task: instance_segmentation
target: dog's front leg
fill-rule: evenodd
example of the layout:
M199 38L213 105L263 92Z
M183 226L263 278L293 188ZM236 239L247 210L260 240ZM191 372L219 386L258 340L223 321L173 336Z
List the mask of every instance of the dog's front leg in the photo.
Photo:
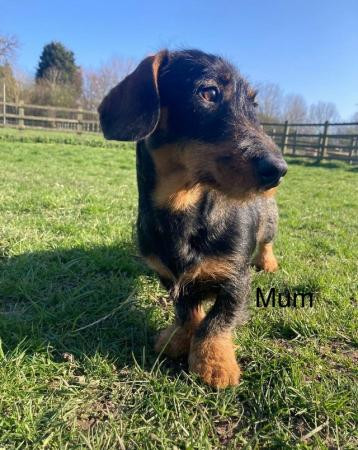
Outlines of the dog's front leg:
M173 286L172 295L176 311L176 316L173 324L169 326L160 333L156 341L155 350L159 353L163 353L173 359L188 355L190 348L191 339L196 330L205 316L204 311L201 305L202 295L197 287L195 283L190 283L184 286Z
M249 291L249 272L246 270L238 274L236 279L231 279L223 283L215 303L192 337L189 356L189 370L197 374L208 384L216 388L223 388L238 385L240 376L240 369L236 360L234 346L232 338L232 331L236 324L244 318L246 301Z

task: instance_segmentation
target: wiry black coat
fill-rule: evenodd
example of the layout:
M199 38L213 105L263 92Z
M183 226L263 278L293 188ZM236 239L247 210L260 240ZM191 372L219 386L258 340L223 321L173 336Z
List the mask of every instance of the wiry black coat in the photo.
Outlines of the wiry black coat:
M188 321L193 310L208 296L214 297L214 305L196 331L197 337L217 333L233 326L242 312L249 294L249 266L256 247L271 243L275 235L277 220L277 209L273 195L268 195L286 172L286 165L271 139L265 134L259 124L255 110L255 93L231 64L219 57L194 50L173 52L162 52L143 61L136 70L110 92L100 107L101 124L106 137L112 139L137 141L137 165L139 200L137 228L140 251L150 266L156 270L175 301L178 320L183 325Z

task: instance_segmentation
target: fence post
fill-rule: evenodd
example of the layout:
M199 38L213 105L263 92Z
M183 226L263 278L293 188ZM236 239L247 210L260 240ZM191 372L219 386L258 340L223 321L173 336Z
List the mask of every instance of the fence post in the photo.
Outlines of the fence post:
M327 120L324 124L324 128L322 138L321 147L321 159L327 157L327 151L328 135L328 131L329 123Z
M23 129L25 128L24 121L24 103L23 101L19 101L18 116L19 118L18 123L19 129Z
M281 148L282 154L285 154L285 152L287 145L289 129L288 123L287 119L284 124L284 132L283 132Z
M348 160L348 164L352 164L352 159L354 147L355 141L355 137L352 137L351 140L351 145L349 147Z
M353 137L351 140L351 147L349 151L349 164L352 164L354 160L354 158L357 158L358 154L358 137Z
M317 149L316 158L317 156L318 161L320 161L322 156L322 135L320 132L318 135L318 140Z
M5 81L3 84L3 124L5 127L6 123L6 90Z
M296 153L296 149L297 137L297 129L296 129L293 136L293 142L292 147L293 155L297 154Z
M77 132L80 134L82 132L83 128L83 112L81 108L81 107L78 108L77 119L78 123L77 124Z

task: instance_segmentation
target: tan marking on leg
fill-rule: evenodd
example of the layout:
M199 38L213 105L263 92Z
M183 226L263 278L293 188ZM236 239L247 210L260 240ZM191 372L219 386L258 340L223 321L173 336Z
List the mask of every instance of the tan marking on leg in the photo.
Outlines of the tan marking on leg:
M202 339L197 339L193 337L191 344L189 356L189 370L194 373L198 374L205 383L216 388L223 388L238 385L241 372L235 356L234 348L231 334L226 333L213 337L209 337Z
M182 277L183 281L186 280L198 279L203 280L221 280L230 278L236 272L236 268L238 264L238 257L234 260L229 258L225 258L211 257L212 258L207 258L198 265L188 270Z
M155 346L155 350L158 354L162 352L173 359L189 354L191 339L195 331L204 317L205 315L203 308L200 306L192 310L188 321L182 326L178 325L178 323L174 323L162 331L158 337Z
M278 264L275 256L273 252L273 243L261 243L259 245L258 252L254 260L254 264L257 268L266 272L275 272L278 268Z
M144 259L148 266L164 278L171 280L175 280L175 278L173 274L170 270L170 269L165 266L160 259L160 258L154 255L150 255L145 257L144 258Z
M214 280L224 280L229 278L236 273L236 268L240 259L237 257L233 260L229 258L219 258L217 257L207 258L199 264L187 270L177 279L175 277L168 267L163 264L159 257L152 255L144 257L144 259L147 265L164 278L174 281L178 281L178 283L186 283L196 279L205 281Z

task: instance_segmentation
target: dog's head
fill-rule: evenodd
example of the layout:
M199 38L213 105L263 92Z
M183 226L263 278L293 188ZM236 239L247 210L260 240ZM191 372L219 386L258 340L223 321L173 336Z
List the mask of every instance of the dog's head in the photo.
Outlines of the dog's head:
M143 60L135 70L109 92L99 107L101 125L106 139L136 141L146 138L150 147L155 150L161 147L166 152L176 151L176 156L191 174L192 183L204 183L234 198L245 198L251 194L267 190L277 185L282 177L286 174L287 166L273 141L264 132L258 121L255 109L255 92L232 65L220 57L194 50L169 52L162 51Z

